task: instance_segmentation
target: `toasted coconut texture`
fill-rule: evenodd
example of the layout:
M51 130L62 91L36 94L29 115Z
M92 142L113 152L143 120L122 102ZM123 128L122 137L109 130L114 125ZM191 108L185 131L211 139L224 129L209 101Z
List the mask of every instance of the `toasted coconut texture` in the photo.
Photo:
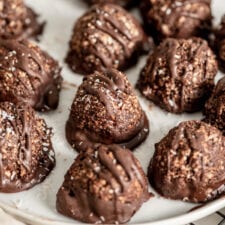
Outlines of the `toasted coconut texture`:
M55 156L51 141L52 132L50 128L48 128L44 120L39 117L31 107L22 103L15 104L8 102L1 102L0 105L0 192L6 192L8 193L19 192L30 188L44 180L54 167L55 163Z
M109 4L98 4L91 7L83 16L79 18L75 25L70 43L70 47L66 61L74 72L85 74L93 73L96 70L101 71L107 68L114 68L122 70L127 68L136 63L139 53L149 49L151 45L146 37L143 30L136 19L130 14L118 5L107 3Z
M216 128L206 123L198 121L187 121L181 123L170 131L160 142L155 145L156 150L149 166L149 180L153 187L162 195L167 198L176 199L193 202L206 202L212 200L225 192L225 140L221 132Z
M209 123L214 126L215 126L223 132L224 135L225 133L225 77L218 81L218 82L214 89L212 94L208 101L206 102L204 112L205 116L204 121Z
M22 39L30 37L35 37L40 34L42 33L44 24L39 24L37 20L37 16L35 12L31 9L25 5L23 0L0 0L0 38L5 39Z
M66 125L66 134L68 142L78 151L84 150L88 147L90 147L96 143L110 144L115 143L128 148L132 149L144 141L149 133L149 124L145 114L141 107L132 87L125 75L117 70L112 69L104 72L96 72L83 78L83 82L78 89L77 93L71 107L70 115Z
M67 173L66 173L64 182L57 195L57 209L60 213L78 220L89 223L101 223L105 224L120 223L124 223L128 222L135 212L140 208L142 204L150 198L150 194L148 191L148 186L147 179L138 161L130 151L117 145L106 146L104 145L97 145L93 148L89 148L85 151L81 152Z
M157 105L166 110L173 113L192 112L197 111L203 108L205 102L210 95L214 86L214 78L218 70L217 62L214 54L205 40L199 38L185 39L178 39L168 38L163 41L155 50L153 54L150 55L144 68L141 73L137 86L143 95Z
M144 21L148 26L148 30L150 30L152 34L155 33L154 37L159 41L165 38L171 37L176 38L189 38L194 36L198 36L208 38L212 28L211 0L159 0L143 0L141 4L141 8Z
M61 69L56 61L45 52L43 51L37 46L31 42L25 40L21 41L11 40L0 40L0 101L23 102L32 106L35 110L44 111L57 108L59 99L59 90L60 92L62 78L60 74Z

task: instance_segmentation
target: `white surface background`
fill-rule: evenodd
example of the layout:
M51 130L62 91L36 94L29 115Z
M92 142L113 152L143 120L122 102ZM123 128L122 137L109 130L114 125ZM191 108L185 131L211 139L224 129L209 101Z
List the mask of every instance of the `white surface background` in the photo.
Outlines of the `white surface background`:
M70 147L65 138L64 127L69 113L69 109L76 92L77 87L82 81L82 76L72 73L64 63L64 59L68 48L68 42L70 38L73 25L77 18L82 15L87 8L82 0L27 0L26 2L41 15L41 20L47 21L44 33L39 44L42 48L59 61L63 68L62 74L64 78L64 82L58 109L54 112L42 114L49 126L52 126L54 130L53 144L55 149L57 162L56 167L47 179L41 184L28 191L15 194L0 194L0 206L10 212L25 219L28 222L35 224L59 224L80 223L62 216L56 212L55 205L57 191L62 183L64 175L72 163L76 155L75 151ZM142 206L129 223L146 223L154 225L184 224L205 216L225 206L225 199L219 199L201 208L190 213L187 212L196 205L179 201L172 201L163 198L157 195ZM167 134L167 132L181 121L202 118L201 113L175 115L163 111L145 99L137 92L141 104L146 112L150 122L151 132L146 142L135 151L136 156L140 161L146 173L147 167L154 150L154 144ZM135 84L141 69L145 63L145 57L142 57L137 65L125 72L132 84ZM220 20L221 16L225 10L223 0L213 0L213 12L216 24Z

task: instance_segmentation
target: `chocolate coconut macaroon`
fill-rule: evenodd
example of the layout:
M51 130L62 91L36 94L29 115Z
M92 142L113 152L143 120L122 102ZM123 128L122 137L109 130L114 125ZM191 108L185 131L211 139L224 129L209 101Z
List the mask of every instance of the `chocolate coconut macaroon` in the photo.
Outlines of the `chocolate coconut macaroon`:
M66 60L73 71L82 74L88 74L94 72L95 70L102 71L108 68L114 68L122 70L131 66L136 62L138 54L144 50L148 50L150 46L146 37L141 27L136 19L130 14L119 6L114 4L97 4L92 7L76 22L70 42L70 48Z
M42 33L43 27L44 24L39 24L37 20L37 16L35 12L31 9L25 5L23 0L0 0L0 38L5 39L22 39L30 37L34 37Z
M224 105L225 99L225 77L218 81L218 82L215 88L214 89L212 94L208 101L206 102L204 111L205 117L204 121L209 123L214 126L215 126L223 132L224 135L225 133L225 103Z
M143 0L141 4L141 8L144 21L148 26L148 30L155 34L155 38L159 41L163 39L168 37L179 38L189 38L194 36L198 36L208 38L209 34L211 30L212 23L211 0L164 0L160 1L152 0Z
M60 73L61 69L56 61L45 52L41 50L37 45L25 40L21 41L11 40L0 40L0 101L23 102L28 104L38 111L46 111L57 107L59 99L59 93L62 79Z
M112 69L104 72L96 72L83 78L83 82L78 89L77 93L71 107L70 115L66 125L66 136L69 143L78 151L84 150L88 147L92 147L96 143L110 144L115 143L128 148L132 149L145 140L149 132L149 125L145 114L141 107L132 87L125 75L117 70Z
M149 166L149 180L153 187L162 195L167 198L176 199L193 202L206 202L212 200L225 192L225 179L224 175L225 171L225 139L221 132L216 128L203 122L197 121L188 121L181 123L170 131L160 142L155 145L156 150Z
M185 39L178 39L168 38L161 43L149 57L145 66L141 73L137 86L143 95L157 105L166 110L173 113L192 112L200 110L203 107L206 100L209 96L214 86L214 78L217 72L217 62L213 53L205 40L199 38Z
M39 117L30 106L23 103L14 104L9 102L1 102L0 105L0 174L0 192L4 192L8 193L19 192L30 188L44 180L54 167L55 163L55 156L51 141L51 137L52 133L50 128L48 128L44 120Z
M138 161L131 152L116 145L109 146L101 145L96 145L96 146L80 153L71 167L65 175L65 179L62 186L59 190L57 196L57 202L56 207L59 212L65 215L84 222L91 223L116 224L128 222L135 212L140 208L142 204L150 198L150 194L148 191L148 186L147 179Z

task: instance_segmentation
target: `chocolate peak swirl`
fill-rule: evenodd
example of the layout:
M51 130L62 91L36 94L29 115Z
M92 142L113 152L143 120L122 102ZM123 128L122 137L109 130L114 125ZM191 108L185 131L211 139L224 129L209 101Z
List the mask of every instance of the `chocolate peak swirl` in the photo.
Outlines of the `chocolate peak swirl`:
M192 202L205 202L213 199L225 192L225 140L222 134L218 129L203 122L193 121L188 121L181 123L170 131L160 142L155 145L156 150L149 166L149 180L153 187L161 194L165 197L175 199L179 199Z
M167 37L182 38L189 38L194 36L207 37L211 29L212 22L211 5L211 0L156 0L144 0L141 6L144 19L149 24L151 32L155 32L156 38L159 40Z
M30 8L26 7L23 0L0 0L0 38L5 39L13 39L15 38L20 39L27 38L32 36L36 36L42 33L43 28L43 24L38 24L37 20L37 16Z
M214 85L214 78L217 72L217 63L214 55L207 42L199 38L185 39L176 39L168 38L163 41L155 50L153 54L150 55L144 68L141 73L137 86L144 96L169 112L179 113L184 112L195 112L203 107L205 101L211 92Z
M110 146L96 145L93 149L89 148L87 151L81 152L65 176L65 180L57 195L57 209L60 213L81 221L89 223L102 223L106 224L117 223L124 223L130 220L133 215L150 196L146 177L138 161L129 150L120 147L115 145Z
M83 81L78 90L72 105L70 115L66 125L66 131L67 139L74 148L79 151L87 148L87 146L91 147L95 143L100 143L109 144L116 143L129 148L133 148L140 144L147 136L149 132L149 125L145 114L140 105L131 85L124 74L116 70L110 70L103 72L96 72L84 78Z
M22 103L16 105L8 102L1 102L0 105L0 192L5 192L9 193L22 191L30 188L43 181L53 168L55 164L54 152L51 141L51 137L52 133L50 128L48 128L44 120L39 118L31 107Z
M23 40L24 41L6 40L1 40L0 43L0 101L10 101L16 103L20 101L27 103L37 110L44 111L57 108L60 88L62 79L60 73L61 70L56 61L50 57L47 53L40 50L37 46L30 42Z
M146 46L146 37L141 27L135 18L119 6L112 4L99 4L94 6L79 19L76 23L73 31L73 35L70 42L70 50L66 59L71 69L78 73L85 74L91 73L97 70L103 70L106 68L124 69L130 66L136 59L137 53L143 50Z
M220 80L219 81L214 89L212 94L208 101L206 102L205 106L204 113L206 117L204 120L209 123L215 126L223 132L224 135L225 133L225 103L224 105L225 99L225 77Z

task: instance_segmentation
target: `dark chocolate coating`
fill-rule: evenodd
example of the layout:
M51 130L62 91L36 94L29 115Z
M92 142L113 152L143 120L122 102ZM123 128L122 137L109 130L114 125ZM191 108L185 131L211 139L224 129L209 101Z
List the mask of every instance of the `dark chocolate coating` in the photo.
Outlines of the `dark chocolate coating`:
M118 5L110 4L98 4L91 7L89 11L84 14L76 23L74 28L72 37L70 43L70 49L66 61L74 72L85 74L93 73L95 70L102 71L108 68L125 69L136 62L138 53L149 48L147 40L142 28L134 17Z
M114 143L119 144L124 147L132 149L145 140L149 132L149 124L145 114L141 107L132 87L125 75L117 70L112 69L104 72L96 72L91 75L86 76L83 81L78 90L72 105L70 115L66 125L66 136L69 143L78 151L84 150L88 147L92 147L96 143L110 144Z
M44 180L54 167L55 163L55 154L52 146L51 139L52 132L50 128L48 128L44 120L39 117L31 107L22 103L15 104L8 102L1 102L0 105L0 192L4 192L8 193L19 192L30 188Z
M134 0L86 0L87 3L93 5L93 4L106 3L110 3L117 4L123 7L127 7L125 8L132 6L137 5L138 1Z
M212 23L211 4L211 0L163 0L159 1L155 0L143 0L141 4L142 13L145 23L147 23L152 34L155 33L155 37L158 41L168 37L181 38L189 38L195 36L205 37L207 38L211 30Z
M214 89L212 94L208 101L206 102L204 111L205 117L204 121L209 123L214 126L215 126L223 132L224 135L225 133L225 77L218 81L218 82L215 88Z
M156 150L149 166L149 180L153 187L162 195L167 198L176 199L193 202L205 202L214 199L225 192L225 140L223 135L218 129L206 123L198 121L187 121L181 123L170 131L160 142L155 145Z
M206 41L199 38L186 39L176 39L168 38L163 41L155 50L153 54L150 55L144 68L141 73L137 86L144 96L167 111L175 113L192 112L200 110L204 105L204 103L210 94L214 85L214 78L217 72L217 63L214 55L212 51L209 47Z
M146 201L150 198L150 194L148 191L148 184L147 179L138 161L131 152L116 145L107 146L101 145L97 145L92 149L90 148L86 151L81 152L65 176L65 180L57 195L57 202L56 207L59 212L65 215L84 222L91 223L102 223L106 224L119 223L126 223L141 206Z
M225 14L222 18L221 23L219 27L215 32L215 46L214 44L215 49L218 59L220 69L224 72L225 72Z
M25 40L21 41L11 40L0 40L0 101L10 101L16 103L20 101L24 102L30 105L35 109L41 111L45 111L56 108L58 104L62 78L60 74L61 69L56 61L34 44Z
M21 39L31 37L35 37L40 34L42 33L44 24L39 24L37 20L37 15L33 10L29 8L25 5L23 0L1 0L0 3L0 38L5 39Z

